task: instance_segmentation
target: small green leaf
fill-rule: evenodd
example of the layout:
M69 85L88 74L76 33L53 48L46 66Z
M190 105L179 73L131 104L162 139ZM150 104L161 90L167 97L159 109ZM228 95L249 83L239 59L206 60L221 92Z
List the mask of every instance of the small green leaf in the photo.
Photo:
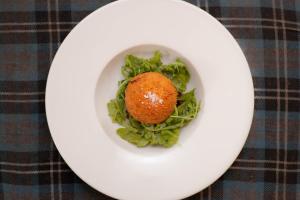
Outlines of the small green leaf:
M125 128L119 128L117 131L118 135L123 139L133 144L134 144L139 147L143 147L147 145L149 142L149 141L145 139L133 129Z
M178 92L182 93L185 92L187 84L190 78L190 75L186 67L185 62L184 64L181 60L177 59L176 62L166 65L162 66L161 71L161 73L168 77L173 83L178 91Z
M164 130L161 132L161 136L159 137L161 137L160 141L161 145L163 145L165 147L170 147L177 143L179 136L179 129L174 129L170 130Z

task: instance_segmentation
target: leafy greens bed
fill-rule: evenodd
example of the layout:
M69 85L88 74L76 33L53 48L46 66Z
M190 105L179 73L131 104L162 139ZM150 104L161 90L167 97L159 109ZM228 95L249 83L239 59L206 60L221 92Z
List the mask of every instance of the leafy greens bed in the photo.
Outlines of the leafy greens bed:
M152 57L148 59L137 57L133 55L127 55L125 59L125 65L121 67L121 72L124 78L124 80L118 82L119 87L115 99L113 99L107 104L108 108L109 114L113 122L120 124L122 128L117 129L118 135L123 139L139 147L143 147L149 145L160 145L164 147L171 147L178 141L180 129L186 125L197 116L200 108L200 104L195 97L195 89L186 92L186 87L189 80L190 76L185 64L179 59L172 63L166 65L161 62L161 53L157 50ZM145 72L159 72L167 77L172 81L178 92L177 103L171 116L165 121L159 124L151 125L142 123L136 120L126 111L125 100L125 92L127 85L132 78L139 74L144 73Z

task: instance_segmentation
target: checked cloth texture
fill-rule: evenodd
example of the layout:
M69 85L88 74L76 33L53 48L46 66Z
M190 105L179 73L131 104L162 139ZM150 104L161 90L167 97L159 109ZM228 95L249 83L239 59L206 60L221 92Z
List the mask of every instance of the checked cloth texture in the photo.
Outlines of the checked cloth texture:
M244 199L258 200L263 199L287 200L300 199L300 54L300 0L188 0L193 4L202 8L218 19L233 35L237 40L246 56L250 66L255 88L255 110L253 123L247 142L238 158L232 166L220 179L203 191L188 198L192 200L197 199L235 200ZM0 200L15 200L24 199L33 200L106 199L110 198L94 190L77 177L63 161L52 141L47 124L44 105L45 87L47 77L51 62L59 46L66 36L77 23L94 10L110 2L105 0L0 0Z

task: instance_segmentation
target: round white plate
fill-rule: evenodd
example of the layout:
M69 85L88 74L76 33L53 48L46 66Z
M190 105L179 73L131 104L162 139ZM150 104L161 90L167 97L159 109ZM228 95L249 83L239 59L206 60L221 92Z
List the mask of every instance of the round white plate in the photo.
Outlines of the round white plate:
M49 127L54 141L63 158L76 174L95 189L114 198L135 200L178 199L191 195L203 189L215 181L229 168L240 152L246 140L252 120L254 101L253 83L247 62L238 44L230 34L218 21L202 10L182 1L172 0L122 0L107 5L93 12L75 27L63 42L55 57L50 70L46 91L46 110ZM195 87L203 106L198 117L182 131L178 144L168 149L155 147L137 148L118 137L115 130L118 126L110 121L106 107L107 102L114 97L117 87L117 81L121 79L120 68L125 54L130 53L147 56L154 50L162 50L166 62L179 55L188 63L192 78L189 88Z

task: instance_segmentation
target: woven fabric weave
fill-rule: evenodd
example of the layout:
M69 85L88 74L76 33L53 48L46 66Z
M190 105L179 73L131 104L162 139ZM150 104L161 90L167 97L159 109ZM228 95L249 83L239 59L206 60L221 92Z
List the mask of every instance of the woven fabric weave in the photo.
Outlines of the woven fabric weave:
M188 0L193 4L202 8L218 19L233 35L240 45L249 63L255 87L255 110L253 124L247 141L241 153L230 169L216 182L203 191L188 198L192 200L197 199L235 200L244 199L254 200L266 199L285 200L300 199L300 43L300 0ZM86 16L98 8L110 2L106 0L29 0L25 1L11 0L0 0L0 199L9 200L23 199L27 200L112 199L91 188L76 176L65 163L60 156L52 141L47 124L44 105L45 101L45 85L51 62L60 44L75 25Z

